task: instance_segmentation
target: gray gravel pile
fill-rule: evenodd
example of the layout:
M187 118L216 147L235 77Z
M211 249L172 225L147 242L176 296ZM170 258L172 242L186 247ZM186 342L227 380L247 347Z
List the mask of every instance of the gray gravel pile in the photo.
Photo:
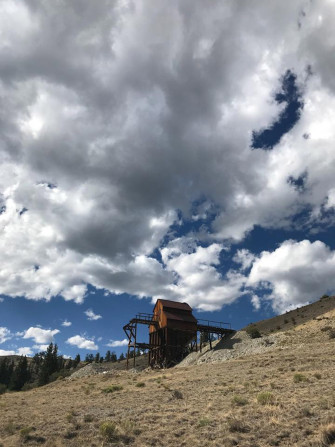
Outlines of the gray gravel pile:
M221 340L213 344L213 348L211 351L208 345L201 352L194 352L188 355L182 362L177 365L177 367L183 367L191 365L195 365L205 363L213 363L220 362L253 354L258 354L267 352L272 349L274 349L283 338L285 334L278 334L266 336L261 338L251 339L245 331L238 331L231 338Z
M102 374L110 373L112 371L103 365L94 363L91 363L81 368L70 376L67 378L70 380L77 378L81 378L91 376L91 375Z

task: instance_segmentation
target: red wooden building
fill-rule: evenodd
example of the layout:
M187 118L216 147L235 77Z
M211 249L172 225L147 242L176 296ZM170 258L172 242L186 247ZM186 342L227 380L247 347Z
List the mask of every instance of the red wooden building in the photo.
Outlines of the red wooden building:
M198 349L198 333L205 334L211 345L211 335L216 334L219 338L234 333L228 323L211 322L206 320L199 321L193 316L191 307L186 303L182 303L163 299L159 299L156 303L152 314L139 314L128 323L123 328L129 340L127 358L127 368L130 356L133 356L134 367L135 365L135 349L148 350L149 356L149 365L163 367L167 367L172 366L182 360L190 351ZM149 326L149 343L138 342L137 337L137 324L143 324Z

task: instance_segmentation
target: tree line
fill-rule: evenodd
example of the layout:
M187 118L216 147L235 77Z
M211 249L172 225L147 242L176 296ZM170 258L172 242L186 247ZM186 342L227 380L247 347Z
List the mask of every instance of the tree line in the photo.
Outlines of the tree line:
M10 357L6 357L0 358L0 394L8 391L17 391L30 389L37 386L41 386L51 382L61 377L69 376L77 367L84 366L78 353L74 359L66 359L62 356L58 354L58 348L57 344L50 343L46 351L36 353L30 360L25 356L21 356L17 361ZM104 358L98 352L95 356L92 354L87 354L85 358L86 363L116 362L125 359L123 352L118 359L115 353L108 350Z
M113 363L120 361L125 360L126 356L122 352L118 358L114 351L112 353L109 349L106 353L105 357L102 357L99 352L94 355L92 354L87 354L84 361L87 363L92 363L115 362ZM141 356L141 352L138 348L135 353L135 356ZM130 352L130 357L134 356L133 355L133 351Z

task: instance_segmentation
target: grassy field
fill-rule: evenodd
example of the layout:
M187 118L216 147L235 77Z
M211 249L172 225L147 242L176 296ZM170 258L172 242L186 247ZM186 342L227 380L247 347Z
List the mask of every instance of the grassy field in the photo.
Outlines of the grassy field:
M8 393L0 396L0 445L5 447L25 445L66 446L186 446L234 446L249 447L282 446L317 447L335 445L335 339L331 338L331 327L334 327L335 312L331 311L323 316L290 329L279 346L265 354L250 356L218 363L156 371L146 370L139 373L122 371L72 380L61 380L40 388L24 392Z

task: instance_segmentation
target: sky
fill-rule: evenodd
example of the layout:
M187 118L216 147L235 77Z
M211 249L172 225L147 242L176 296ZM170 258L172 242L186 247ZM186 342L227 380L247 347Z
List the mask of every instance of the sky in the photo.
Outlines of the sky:
M44 349L49 342L57 343L61 355L72 356L114 350L118 355L126 350L123 325L139 312L150 312L159 297L189 303L197 318L230 322L234 329L305 304L335 291L335 180L335 116L335 0L301 0L283 1L155 0L47 1L1 0L0 11L0 354L33 354Z

